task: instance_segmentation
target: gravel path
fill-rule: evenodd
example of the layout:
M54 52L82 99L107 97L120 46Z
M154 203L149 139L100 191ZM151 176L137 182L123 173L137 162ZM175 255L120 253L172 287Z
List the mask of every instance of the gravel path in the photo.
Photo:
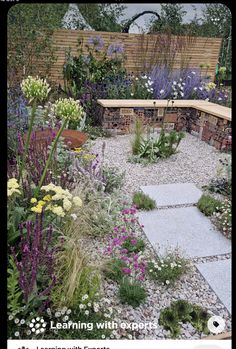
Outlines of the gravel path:
M133 164L126 161L131 154L131 147L130 143L133 135L125 135L108 138L101 138L96 140L92 150L97 153L101 154L102 146L103 142L106 141L105 156L105 162L117 167L126 172L125 183L123 190L126 194L131 194L139 189L140 186L149 185L156 185L160 184L194 182L201 190L201 186L208 184L211 179L216 175L217 169L220 165L219 160L224 158L224 154L220 152L213 147L191 135L186 133L184 138L179 145L178 152L167 159L161 159L158 163L145 166L141 164Z
M201 189L202 185L207 185L211 179L215 177L219 166L219 159L223 159L225 155L206 143L187 133L185 137L181 142L178 153L165 160L160 160L157 164L153 164L145 166L140 164L132 164L126 161L131 154L131 149L130 142L133 136L129 135L107 138L100 138L95 141L91 150L101 155L103 142L106 141L105 156L105 163L118 167L121 171L125 171L125 184L122 190L125 194L130 196L142 186L175 183L193 182ZM104 280L103 284L104 296L109 299L109 303L117 314L115 321L143 323L148 322L157 323L160 314L160 310L170 305L173 300L182 299L186 299L190 302L196 303L207 309L211 314L220 315L226 320L226 331L231 329L231 317L227 310L218 298L209 285L193 264L192 270L186 274L172 287L160 285L149 279L145 279L144 286L148 293L147 301L138 308L134 309L130 306L120 304L117 294L118 289L117 284L109 280ZM135 339L168 339L170 333L162 328L164 327L158 325L157 329L145 329L132 332L119 330L114 332L114 338L120 339L124 338ZM91 261L103 262L103 250L107 243L105 239L88 239L85 241L86 248L90 253ZM200 339L201 335L189 324L183 324L180 339ZM145 234L142 231L140 237L145 240L146 244L144 255L149 259L154 258L156 252L154 248L150 243ZM230 258L230 253L220 257L217 256L192 260L192 263L201 262L203 263L212 260L225 259Z

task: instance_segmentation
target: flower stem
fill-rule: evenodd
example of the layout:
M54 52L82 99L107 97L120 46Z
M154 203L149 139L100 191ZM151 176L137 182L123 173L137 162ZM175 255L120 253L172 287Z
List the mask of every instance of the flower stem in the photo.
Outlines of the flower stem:
M20 165L18 181L22 178L22 173L25 166L26 158L28 152L30 140L30 138L32 131L34 121L35 117L36 109L36 101L34 101L33 104L31 113L31 117L28 131L27 138L23 155L21 164Z
M56 148L58 141L65 126L67 120L65 119L60 128L56 136L56 137L53 142L48 158L42 175L40 181L36 190L36 194L37 194L43 183L49 166L51 162L53 154Z

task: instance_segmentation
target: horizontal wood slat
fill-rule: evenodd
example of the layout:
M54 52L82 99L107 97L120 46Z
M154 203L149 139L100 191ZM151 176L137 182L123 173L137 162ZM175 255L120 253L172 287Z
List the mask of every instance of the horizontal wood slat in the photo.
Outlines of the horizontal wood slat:
M85 53L88 38L96 36L100 36L104 41L105 48L112 43L116 43L123 44L126 58L125 67L129 73L133 72L136 73L144 71L144 63L153 64L161 61L165 57L165 52L169 52L169 44L175 45L175 42L182 42L182 51L176 53L173 65L174 68L180 68L182 61L188 62L190 68L199 68L199 64L210 64L207 72L213 80L215 72L215 68L218 60L221 43L221 38L187 37L181 37L173 36L169 37L162 34L147 34L145 35L139 34L117 33L107 32L85 31L75 30L61 29L55 31L53 35L53 45L56 49L57 60L53 65L50 71L50 75L51 80L59 83L63 83L63 78L62 69L65 62L65 53L70 47L72 55L77 55L78 38L83 39L83 49ZM163 45L163 40L168 41L167 46ZM39 68L44 69L39 63Z

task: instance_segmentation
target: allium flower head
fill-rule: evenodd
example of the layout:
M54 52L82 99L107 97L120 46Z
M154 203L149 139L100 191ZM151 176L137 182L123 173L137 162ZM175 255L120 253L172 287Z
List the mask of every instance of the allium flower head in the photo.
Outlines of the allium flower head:
M124 53L124 49L123 45L119 44L110 44L107 50L107 54L108 56L112 56L112 54L122 54Z
M88 42L89 44L94 46L97 51L101 51L102 47L103 49L104 43L104 42L102 38L100 37L102 36L93 36L95 37L90 37L88 40Z
M54 110L55 115L59 117L60 119L64 119L76 121L80 119L83 112L83 109L79 102L80 101L75 101L74 99L70 98L69 99L65 98L66 99L60 99L55 103L53 108Z
M21 86L22 91L26 98L30 100L31 103L34 100L41 102L47 98L48 94L50 91L49 85L46 81L42 79L37 76L35 78L31 76L28 76L27 78L22 81Z

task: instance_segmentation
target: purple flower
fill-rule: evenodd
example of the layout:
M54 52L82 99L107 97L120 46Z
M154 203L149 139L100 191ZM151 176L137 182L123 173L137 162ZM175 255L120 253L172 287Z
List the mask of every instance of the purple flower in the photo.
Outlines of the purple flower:
M110 44L107 50L107 54L108 56L112 56L114 54L122 54L124 53L124 49L123 45L116 43L118 44Z
M137 240L136 239L132 239L131 242L132 245L136 245L137 244Z
M88 40L88 42L89 44L94 46L94 47L97 51L101 51L104 46L104 41L101 36L93 36L95 37L90 37Z
M129 268L122 268L122 271L126 274L131 274L131 269Z

